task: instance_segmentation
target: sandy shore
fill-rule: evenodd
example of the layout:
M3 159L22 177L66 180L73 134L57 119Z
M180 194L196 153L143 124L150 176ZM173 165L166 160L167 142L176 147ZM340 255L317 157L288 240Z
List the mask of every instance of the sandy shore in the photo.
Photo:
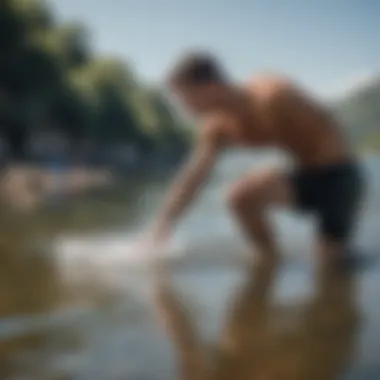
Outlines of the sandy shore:
M81 167L69 168L59 171L53 171L40 166L12 165L3 169L0 179L0 201L18 209L24 210L36 207L42 203L51 196L60 195L68 196L85 192L91 189L110 186L114 182L114 178L110 171L98 169L95 170Z

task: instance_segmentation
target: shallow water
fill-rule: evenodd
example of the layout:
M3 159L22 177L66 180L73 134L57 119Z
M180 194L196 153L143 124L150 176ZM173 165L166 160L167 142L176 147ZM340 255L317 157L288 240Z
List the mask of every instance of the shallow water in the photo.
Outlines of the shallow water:
M223 162L193 210L179 227L168 255L172 264L165 283L156 283L152 270L143 260L137 260L131 247L135 235L150 219L162 198L163 188L161 183L137 184L127 193L119 190L75 202L69 207L63 204L32 217L11 217L1 224L0 307L0 379L153 379L185 379L181 370L199 379L209 367L208 378L219 379L241 378L280 379L350 379L370 380L380 378L379 351L380 343L380 269L376 256L380 245L378 230L380 216L380 162L372 157L365 165L370 177L370 184L355 242L364 256L370 257L369 264L355 279L316 275L313 270L312 259L313 220L285 213L275 213L273 217L286 260L275 279L264 270L247 274L235 259L244 254L245 248L235 227L223 206L223 192L234 178L251 168L252 158L232 157ZM265 159L254 158L254 165L262 165Z

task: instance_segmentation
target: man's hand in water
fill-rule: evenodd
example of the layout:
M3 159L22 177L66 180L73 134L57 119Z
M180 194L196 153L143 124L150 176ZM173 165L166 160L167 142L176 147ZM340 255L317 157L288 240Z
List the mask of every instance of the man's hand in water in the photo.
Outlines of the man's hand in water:
M157 221L153 229L153 238L158 244L162 244L169 238L171 230L177 220L196 195L201 186L206 180L213 165L220 146L216 131L216 127L209 125L204 128L195 148L195 150L191 157L178 176L158 217Z

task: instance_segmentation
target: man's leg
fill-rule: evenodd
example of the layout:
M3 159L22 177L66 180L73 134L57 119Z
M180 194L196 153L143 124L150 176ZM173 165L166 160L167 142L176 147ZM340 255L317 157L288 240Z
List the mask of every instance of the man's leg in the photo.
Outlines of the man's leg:
M249 175L238 181L232 188L229 193L228 199L229 207L237 218L240 227L246 239L258 248L261 253L272 258L278 257L278 252L272 230L268 222L266 213L269 206L280 206L291 207L295 198L293 192L292 186L286 175L280 171L275 169L268 169L257 173Z
M357 220L357 207L355 207L351 204L345 204L346 208L345 210L331 205L330 209L324 210L320 213L320 226L317 238L317 258L322 267L326 265L334 267L339 267L339 269L350 269L354 264L354 258L350 251L351 236L354 231L355 224ZM336 205L338 205L338 199Z
M341 241L337 241L330 238L320 233L319 233L317 237L317 259L322 268L326 265L331 265L335 263L339 263L345 254L346 246L345 242Z
M336 178L330 179L327 183L320 182L319 190L317 200L320 221L318 239L318 257L322 263L332 264L346 267L354 263L349 251L350 249L349 245L352 240L352 235L355 231L362 198L363 186L363 181L359 170L356 165L351 165L342 166L337 173Z

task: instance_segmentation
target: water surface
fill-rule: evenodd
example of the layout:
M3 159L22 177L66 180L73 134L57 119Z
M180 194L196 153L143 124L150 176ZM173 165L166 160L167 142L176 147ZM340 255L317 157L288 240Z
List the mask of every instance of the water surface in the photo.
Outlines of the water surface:
M380 245L378 234L380 221L380 161L375 158L368 159L364 165L370 179L368 191L355 241L362 254L370 257L369 264L356 278L317 276L312 266L313 219L279 211L272 216L286 260L275 279L264 272L248 273L238 264L246 249L232 220L223 206L223 195L234 178L262 164L267 158L227 157L218 168L202 196L178 228L169 255L175 257L167 282L158 288L150 269L138 261L128 249L137 231L147 224L163 197L164 185L158 182L134 184L102 194L68 203L62 203L30 216L3 216L0 227L0 379L153 379L181 379L181 370L199 377L201 368L213 368L207 374L215 379L254 376L264 379L350 379L370 380L380 378L379 356L380 328L379 322L380 269L376 258Z

